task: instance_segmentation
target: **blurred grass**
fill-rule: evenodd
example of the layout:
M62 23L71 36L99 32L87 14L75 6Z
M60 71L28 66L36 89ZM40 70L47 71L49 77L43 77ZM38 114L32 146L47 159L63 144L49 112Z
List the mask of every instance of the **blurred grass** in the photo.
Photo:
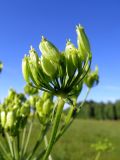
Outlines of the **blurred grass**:
M94 160L96 153L91 146L92 143L95 143L106 138L113 144L114 149L110 151L106 152L102 154L100 160L119 160L120 158L120 121L104 121L90 120L86 120L76 119L73 123L72 125L60 140L55 146L53 149L52 155L54 160Z
M110 151L106 152L102 154L100 160L119 160L120 154L120 121L108 121L88 120L90 119L84 120L80 119L76 119L71 126L63 136L56 144L53 149L52 154L53 160L94 160L96 155L96 153L92 147L91 149L91 144L95 143L106 138L113 144L114 149ZM37 135L37 138L40 133L40 127L38 123L39 122L35 122L33 129L32 135L30 140L28 152L29 152L34 145L36 137ZM38 152L42 151L40 147L39 150ZM1 160L1 156L0 159Z

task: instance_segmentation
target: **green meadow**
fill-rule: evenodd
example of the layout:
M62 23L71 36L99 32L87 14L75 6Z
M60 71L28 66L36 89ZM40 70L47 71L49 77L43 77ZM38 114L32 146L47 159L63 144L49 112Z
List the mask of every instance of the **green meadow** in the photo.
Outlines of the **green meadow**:
M106 139L106 138L112 143L113 147L113 149L109 151L107 151L101 154L100 160L119 160L120 154L120 121L102 120L92 120L88 119L86 120L80 119L76 119L72 124L70 127L57 143L56 143L54 147L51 155L52 155L53 160L95 160L95 157L97 153L91 146L91 144L98 142L100 140ZM38 136L40 133L40 127L37 121L34 124L34 126L30 141L28 150L30 151L34 144L37 135ZM36 151L39 152L41 151L41 148L40 148ZM0 159L1 160L2 160L2 156Z
M101 156L100 160L119 160L120 158L120 121L104 121L92 120L88 120L76 119L69 129L55 146L52 153L53 159L58 160L94 160L96 155L96 151L90 145L106 138L112 143L113 147L113 149L104 153L101 154Z

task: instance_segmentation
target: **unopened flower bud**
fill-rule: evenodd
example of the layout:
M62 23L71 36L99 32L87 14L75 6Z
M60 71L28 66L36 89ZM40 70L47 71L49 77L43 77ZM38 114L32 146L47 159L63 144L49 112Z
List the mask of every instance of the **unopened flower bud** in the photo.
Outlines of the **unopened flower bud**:
M78 61L80 60L78 56L78 51L73 44L69 41L67 41L65 51L65 53L71 56L72 60L73 63L75 67L78 67Z
M74 51L75 53L77 49L75 47L73 43L72 45L72 43L69 39L66 43L66 45L65 50L66 54L74 54Z
M29 115L30 113L30 107L26 102L21 108L20 112L23 117L25 117Z
M22 70L23 76L27 83L28 82L29 83L30 82L29 79L29 74L30 76L29 71L28 58L25 56L22 61Z
M39 99L36 103L36 109L39 115L42 116L43 112L42 113L43 107L43 103L45 102L41 99Z
M89 41L85 33L84 28L80 25L76 27L76 30L78 38L77 42L78 44L78 48L81 48L82 47L84 51L87 51L85 52L90 53L91 52L90 47Z
M37 54L37 53L34 49L34 48L30 47L32 48L29 50L30 57L30 61L31 60L37 68L38 65L39 58Z
M45 57L41 57L41 65L44 73L50 77L53 78L55 75L57 71L57 65L51 62L46 58Z
M35 83L36 85L40 86L41 82L40 84L40 80L39 77L40 79L39 74L37 68L31 60L29 62L30 74L31 78Z
M24 92L29 95L33 95L38 93L38 89L32 87L31 85L27 84L24 88Z
M74 72L75 72L76 68L73 63L71 55L67 55L66 58L66 63L67 73L69 77L73 76Z
M60 57L59 52L57 48L49 41L43 37L42 36L42 41L40 43L39 48L42 53L43 56L49 60L55 63L57 62L58 64Z
M13 111L9 111L7 114L5 128L8 129L6 128L11 128L13 126L15 119L15 112Z
M98 70L98 66L97 68L96 66L95 71L91 72L86 76L85 81L86 85L90 88L92 88L96 83L97 85L99 81Z
M44 101L48 99L48 98L52 99L53 97L50 93L46 92L43 92L42 98Z
M11 88L8 92L8 98L12 100L13 100L16 94L16 92L12 89Z
M2 127L4 127L6 122L6 112L5 111L1 111L1 123Z
M35 96L30 96L29 98L29 102L31 106L35 106L36 100Z
M82 61L86 61L88 54L82 47L82 45L80 43L78 54Z
M50 99L48 99L44 102L43 107L43 112L45 115L49 115L50 111L51 111L51 107L52 103Z

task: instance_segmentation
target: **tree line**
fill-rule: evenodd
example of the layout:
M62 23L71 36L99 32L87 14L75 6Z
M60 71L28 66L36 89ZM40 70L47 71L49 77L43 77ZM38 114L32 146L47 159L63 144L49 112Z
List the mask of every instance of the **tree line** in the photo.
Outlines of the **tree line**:
M102 120L108 120L106 119L113 120L119 120L120 118L120 100L117 100L117 101L113 103L114 102L109 102L105 103L101 102L100 103L93 101L88 101L86 102L81 110L80 114L79 112L78 118L89 119L87 118Z

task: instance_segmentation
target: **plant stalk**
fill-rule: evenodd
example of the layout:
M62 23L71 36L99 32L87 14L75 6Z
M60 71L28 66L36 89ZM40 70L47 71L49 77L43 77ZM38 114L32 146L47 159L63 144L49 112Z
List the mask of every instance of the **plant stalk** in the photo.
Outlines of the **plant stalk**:
M57 112L56 113L54 122L51 135L49 143L47 149L43 158L43 160L47 160L50 153L52 149L56 136L59 124L61 117L61 116L63 109L64 105L64 101L61 97L58 99Z

